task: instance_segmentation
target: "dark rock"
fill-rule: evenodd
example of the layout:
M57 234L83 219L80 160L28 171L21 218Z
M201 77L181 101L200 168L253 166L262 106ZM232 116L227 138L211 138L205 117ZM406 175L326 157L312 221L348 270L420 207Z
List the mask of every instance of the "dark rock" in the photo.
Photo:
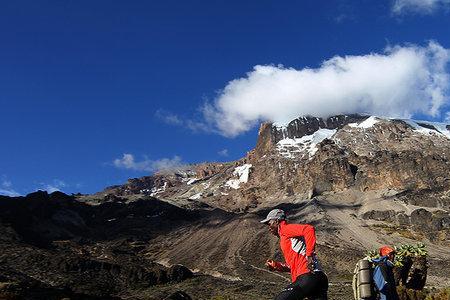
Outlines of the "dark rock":
M104 201L117 202L125 202L126 200L125 198L117 196L113 194L108 194L104 196Z
M57 224L63 226L72 226L76 228L82 228L86 226L84 219L75 211L66 209L62 209L57 211L51 216L51 220L52 220Z
M412 264L409 273L408 280L406 283L406 287L411 289L418 290L422 290L424 287L426 282L428 266L427 262L426 257L422 256L418 257L413 257L412 260Z
M417 194L407 199L407 203L412 205L426 207L434 208L438 206L439 204L439 199L436 197L431 197L428 195L421 195Z
M12 295L34 295L42 292L44 296L25 296L26 299L60 299L65 297L77 299L95 299L99 297L112 297L122 290L144 288L173 281L177 282L193 276L192 272L184 266L175 266L170 269L170 277L164 267L139 258L136 253L145 249L146 241L157 235L168 231L195 218L196 214L156 199L134 201L128 204L117 202L108 202L95 206L76 201L70 196L59 193L49 195L45 192L37 192L24 197L11 198L7 197L0 197L0 273L3 277L9 272L14 271L12 276L7 278L9 282L19 282ZM39 286L26 288L20 282L29 282L21 274L27 274L45 281L41 287L39 281L35 281ZM85 297L77 298L72 295L89 295ZM52 289L47 288L46 283L51 283ZM65 287L71 287L66 293Z
M434 130L438 132L438 131L433 125L425 123L419 123L421 122L417 123L419 126L429 129Z
M396 218L398 225L402 226L406 226L410 225L410 218L405 213L401 212L396 215Z
M404 286L397 286L397 291L399 298L397 299L402 300L420 300L427 299L427 292L425 291L416 290L410 289Z
M326 119L307 116L298 118L292 121L284 128L272 127L271 133L272 137L271 141L275 144L279 141L286 138L300 138L306 135L312 134L319 129L337 129L341 128L350 123L360 122L368 118L367 116L353 115L338 115Z
M444 211L438 211L434 213L433 212L432 219L431 228L434 230L438 231L440 230L449 229L450 227L450 216L448 212Z
M190 300L192 299L189 295L182 291L178 291L174 293L163 299L168 300Z
M190 270L186 267L182 265L173 265L173 266L169 268L168 273L167 271L168 279L171 281L179 282L189 278L193 277L193 274L191 270Z
M442 218L441 221L441 225L442 229L450 229L450 217L447 216L447 217Z
M448 229L450 221L450 216L448 212L444 211L439 211L432 213L424 209L417 209L411 213L411 223L415 229L423 232L438 231Z
M431 226L432 220L432 213L425 209L421 208L420 209L414 210L411 214L411 215L410 219L414 229L422 231L429 231Z
M363 219L370 219L380 221L391 221L395 220L396 214L396 212L392 210L381 211L377 211L374 210L364 213L362 216Z
M54 193L49 194L49 199L52 201L69 201L74 198L73 197L73 196L66 195L65 193L58 191L52 192Z
M30 200L30 201L37 200L45 200L49 198L48 192L39 190L35 192L33 192L31 193L26 195L26 198Z

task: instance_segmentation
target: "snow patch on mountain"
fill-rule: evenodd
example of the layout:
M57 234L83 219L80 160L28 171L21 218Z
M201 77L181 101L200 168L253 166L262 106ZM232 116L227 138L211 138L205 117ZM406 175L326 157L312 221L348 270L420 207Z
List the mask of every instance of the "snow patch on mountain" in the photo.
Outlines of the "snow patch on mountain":
M189 185L193 184L194 183L200 179L194 178L192 178L188 180L186 184Z
M356 128L361 128L365 129L373 127L375 124L379 122L378 118L374 116L371 116L362 122L358 124L359 123L353 123L347 124L351 127Z
M238 189L239 188L241 183L245 183L248 181L249 175L250 170L252 166L251 164L245 164L242 166L236 167L232 174L238 177L237 179L235 178L228 180L224 185L234 189Z
M312 134L304 136L300 138L286 138L279 141L276 146L277 151L284 157L289 158L293 158L298 156L303 153L304 154L308 154L311 159L318 150L317 145L327 138L331 138L337 131L336 129L325 129L321 128Z
M409 125L417 132L423 134L431 135L432 134L441 134L445 136L450 139L450 132L447 128L447 124L443 123L435 122L424 121L408 120L401 120L403 121Z
M202 194L201 192L199 193L198 193L188 198L191 200L196 200L201 198Z
M164 185L161 187L156 187L152 188L150 196L154 196L165 191L167 187L167 182L164 182Z

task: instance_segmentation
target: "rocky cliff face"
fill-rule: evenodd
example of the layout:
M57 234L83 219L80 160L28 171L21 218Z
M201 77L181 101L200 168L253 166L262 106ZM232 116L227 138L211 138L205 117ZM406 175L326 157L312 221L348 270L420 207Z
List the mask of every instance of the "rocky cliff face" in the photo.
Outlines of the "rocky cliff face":
M249 156L250 160L257 162L262 160L271 159L279 167L288 169L290 174L296 174L290 177L304 177L292 184L297 192L306 192L309 188L318 193L352 188L364 191L387 189L403 190L439 188L448 186L447 172L449 168L449 150L450 142L447 131L443 133L429 124L415 123L398 120L387 120L370 118L358 123L353 123L357 118L342 118L337 122L325 122L320 120L314 120L311 126L291 122L287 127L283 128L272 126L270 132L266 129L267 125L262 126L262 132L256 148ZM289 181L288 176L284 176L284 182ZM317 127L320 123L323 127Z
M298 118L290 122L286 125L276 124L271 123L271 141L275 144L284 139L292 139L301 138L305 136L310 135L316 132L320 129L330 129L328 130L340 129L349 124L354 123L358 123L366 120L370 116L352 115L337 115L326 119L308 116ZM261 139L261 136L257 137Z
M299 139L305 136L313 134L321 129L327 129L332 130L341 128L348 124L362 121L368 118L368 116L354 115L339 115L326 119L311 117L300 117L284 125L280 124L264 123L260 126L256 148L252 152L258 157L262 157L270 151L280 141L286 139Z

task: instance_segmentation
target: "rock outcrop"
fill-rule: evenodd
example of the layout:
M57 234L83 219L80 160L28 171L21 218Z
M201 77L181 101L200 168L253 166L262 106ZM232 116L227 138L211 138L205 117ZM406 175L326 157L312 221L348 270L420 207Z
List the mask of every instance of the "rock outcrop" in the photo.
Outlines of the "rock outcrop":
M128 204L107 202L97 206L93 206L78 202L72 197L59 192L51 193L39 191L23 197L0 197L0 297L43 299L71 297L79 299L95 299L103 297L115 298L113 296L130 289L148 288L155 285L182 281L192 277L194 273L184 266L176 265L168 268L143 258L137 254L144 249L148 240L181 226L185 226L200 216L196 213L184 210L153 198L133 202Z

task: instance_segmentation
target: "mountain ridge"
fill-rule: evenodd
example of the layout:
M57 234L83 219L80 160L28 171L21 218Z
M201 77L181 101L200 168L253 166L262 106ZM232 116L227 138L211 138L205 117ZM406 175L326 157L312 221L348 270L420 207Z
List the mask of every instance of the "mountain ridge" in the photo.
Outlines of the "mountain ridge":
M249 209L259 207L269 195L258 194L258 190L268 190L280 198L285 198L294 193L301 198L309 199L313 196L326 192L340 191L345 189L372 190L393 189L397 191L447 188L449 183L447 174L450 154L450 141L447 135L441 134L435 129L426 128L414 123L418 129L411 125L412 121L393 120L383 119L371 116L345 115L323 119L310 117L295 119L285 127L269 123L262 123L255 148L249 151L246 156L236 161L223 163L206 163L190 166L184 174L180 172L153 175L131 180L120 188L106 190L105 194L111 193L118 195L147 193L151 195L181 200L194 197L205 198L204 202L225 209L239 209L239 205L246 203ZM227 200L219 200L231 194L242 200L236 205L230 205ZM237 169L245 165L251 165L248 169L241 183ZM278 192L269 186L265 182L278 187ZM235 182L234 188L229 186L230 180ZM423 170L418 171L416 166L421 166Z

